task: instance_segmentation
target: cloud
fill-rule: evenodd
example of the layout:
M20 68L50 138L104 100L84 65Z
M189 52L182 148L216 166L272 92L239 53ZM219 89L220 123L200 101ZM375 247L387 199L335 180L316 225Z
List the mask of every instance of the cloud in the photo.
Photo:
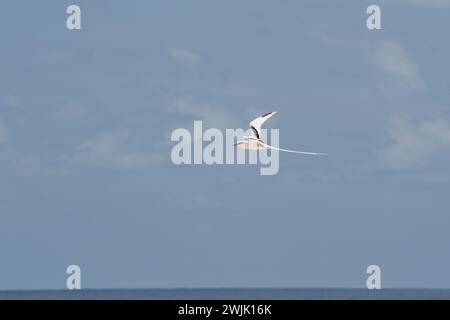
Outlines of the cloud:
M420 91L424 89L424 84L419 74L418 68L414 61L409 57L407 52L397 43L390 41L385 41L378 46L373 55L374 62L382 71L390 75L400 84L405 87Z
M11 95L8 95L3 98L3 105L9 108L17 108L22 106L22 104L21 100L18 96L9 94Z
M314 28L308 27L310 28L305 28L306 34L325 45L334 48L345 46L351 46L351 41L347 37L340 34L335 33L334 30L323 29L315 27Z
M405 4L409 4L431 7L443 7L450 6L450 0L403 0L402 3Z
M203 206L205 207L210 205L210 201L208 196L204 194L196 194L192 196L192 199L195 204L199 206Z
M72 121L79 120L83 118L87 115L87 110L82 104L74 102L69 102L60 106L50 113L49 117L51 120L58 121Z
M192 120L201 120L207 125L211 127L220 128L234 128L237 122L235 121L234 117L229 114L223 107L216 105L212 105L207 103L197 102L193 100L191 96L183 96L175 99L167 106L166 110L170 112L175 113L181 116L186 116L195 118Z
M0 146L6 144L8 140L8 132L6 128L6 127L1 119L0 120Z
M397 118L392 120L387 131L392 142L381 151L381 159L384 166L392 169L403 170L421 167L428 167L433 162L439 159L447 159L450 155L450 127L449 123L442 119L416 124L412 124L400 118Z
M77 148L76 153L71 157L71 161L81 164L90 166L126 169L133 169L146 168L161 164L164 157L160 154L152 152L127 152L123 150L129 141L129 134L127 130L101 133L95 137L84 142Z
M200 59L198 55L186 49L178 48L173 48L168 51L170 57L174 60L182 64L192 66L198 64Z

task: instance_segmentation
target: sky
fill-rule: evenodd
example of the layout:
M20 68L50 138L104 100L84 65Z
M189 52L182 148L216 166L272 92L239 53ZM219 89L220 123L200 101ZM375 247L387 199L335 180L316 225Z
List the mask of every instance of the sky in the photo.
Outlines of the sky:
M6 0L0 8L0 289L65 289L67 265L80 265L82 288L311 287L366 287L367 265L380 265L383 288L450 288L450 60L450 0L346 1L205 1L42 1ZM170 159L172 131L177 128L192 129L194 120L202 120L205 128L246 128L251 119L269 111L278 111L267 123L267 127L280 129L280 147L329 153L325 158L280 154L279 174L261 177L258 165L174 165ZM81 6L81 30L66 29L66 9L71 3ZM382 30L367 30L367 8L371 4L380 5Z

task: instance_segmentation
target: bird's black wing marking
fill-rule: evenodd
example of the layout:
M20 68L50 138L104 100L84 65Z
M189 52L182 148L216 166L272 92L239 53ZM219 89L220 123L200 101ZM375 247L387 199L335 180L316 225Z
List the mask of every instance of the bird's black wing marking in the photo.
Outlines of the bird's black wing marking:
M274 112L270 112L268 113L264 114L260 117L265 117L273 113Z
M260 139L258 132L256 129L256 127L255 129L252 125L251 128L255 134L255 137L256 135L257 139Z

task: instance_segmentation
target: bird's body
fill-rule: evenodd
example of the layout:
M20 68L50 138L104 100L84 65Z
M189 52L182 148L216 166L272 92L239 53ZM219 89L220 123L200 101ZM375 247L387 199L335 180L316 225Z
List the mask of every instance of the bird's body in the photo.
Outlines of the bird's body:
M252 150L262 150L267 149L267 148L263 142L261 140L254 137L244 137L244 140L237 143L236 146L243 149Z

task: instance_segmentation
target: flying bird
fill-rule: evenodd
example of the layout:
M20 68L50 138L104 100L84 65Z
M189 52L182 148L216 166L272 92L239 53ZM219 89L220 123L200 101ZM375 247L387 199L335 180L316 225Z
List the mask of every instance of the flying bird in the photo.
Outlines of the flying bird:
M255 136L245 136L244 140L236 142L235 146L245 149L250 150L259 150L270 149L287 152L300 154L313 155L328 155L325 153L309 152L284 149L279 148L266 144L261 138L261 128L264 123L272 116L277 112L269 112L251 121L249 125L253 132Z

